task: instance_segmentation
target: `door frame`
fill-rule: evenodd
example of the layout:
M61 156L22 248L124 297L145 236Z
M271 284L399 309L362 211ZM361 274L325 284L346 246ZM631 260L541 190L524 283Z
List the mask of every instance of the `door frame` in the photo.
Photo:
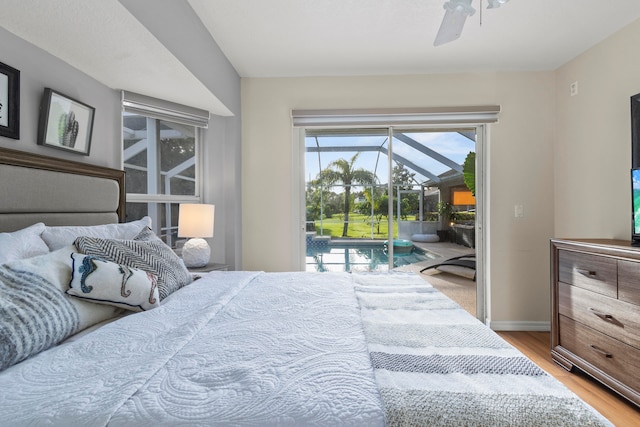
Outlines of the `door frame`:
M475 230L476 236L476 317L484 323L488 323L490 310L490 281L489 260L490 256L489 203L490 188L488 155L490 135L490 123L461 123L457 124L443 123L444 124L416 125L415 128L448 131L475 129L476 133L476 225ZM305 144L306 130L313 126L293 126L292 131L292 208L291 216L293 227L291 246L291 264L301 271L305 270L305 259L304 252L306 248L305 238L306 232L305 175ZM365 126L352 125L349 129L365 128ZM401 125L403 130L414 126ZM393 124L379 127L392 128ZM328 128L337 126L324 126Z

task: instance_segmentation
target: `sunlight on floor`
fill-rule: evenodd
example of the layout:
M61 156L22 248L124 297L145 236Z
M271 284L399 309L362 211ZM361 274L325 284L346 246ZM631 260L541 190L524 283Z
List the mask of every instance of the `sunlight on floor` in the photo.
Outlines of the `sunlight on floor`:
M453 300L474 316L476 316L476 282L472 280L473 275L468 274L469 272L464 269L460 270L458 274L435 270L427 270L423 273L419 273L423 268L429 265L438 263L445 259L457 256L471 254L475 253L475 249L451 243L440 242L438 243L414 243L419 246L440 256L435 259L399 268L399 270L417 272L424 279L437 289Z

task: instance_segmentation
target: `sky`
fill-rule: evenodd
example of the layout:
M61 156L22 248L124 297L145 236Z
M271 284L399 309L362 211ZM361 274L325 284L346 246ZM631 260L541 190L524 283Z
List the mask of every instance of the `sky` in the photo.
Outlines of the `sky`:
M468 153L475 150L475 142L456 132L405 132L405 134L421 144L459 164L463 163ZM306 137L306 147L316 147L316 140L321 147L346 146L381 146L388 149L387 134L368 136L355 135L343 136L328 136ZM449 170L449 166L443 164L423 153L394 138L393 145L394 153L403 157L434 174L439 175ZM305 176L307 180L316 178L320 169L325 169L330 162L341 158L350 160L356 152L306 152ZM388 160L385 154L374 151L366 151L361 153L355 163L355 167L375 171L381 183L388 183ZM420 182L427 181L426 177L416 172L415 178ZM320 157L320 165L318 159L318 153Z

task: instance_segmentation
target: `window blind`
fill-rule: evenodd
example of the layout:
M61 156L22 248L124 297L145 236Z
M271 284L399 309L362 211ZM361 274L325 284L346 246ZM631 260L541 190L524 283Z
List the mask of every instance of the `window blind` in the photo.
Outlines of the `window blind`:
M208 111L192 107L126 91L122 91L122 103L125 112L143 115L157 119L170 121L186 125L194 126L207 129L210 115Z
M498 121L498 115L500 111L500 106L490 105L488 106L449 107L415 108L387 109L343 109L313 110L295 109L291 111L292 123L294 127L357 126L385 126L443 124L475 124L494 123Z

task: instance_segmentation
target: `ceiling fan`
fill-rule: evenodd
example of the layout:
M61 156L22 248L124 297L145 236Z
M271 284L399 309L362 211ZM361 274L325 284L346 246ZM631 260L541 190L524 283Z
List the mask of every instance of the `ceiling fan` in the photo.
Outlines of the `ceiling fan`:
M438 46L455 40L459 38L462 32L467 17L472 16L476 10L471 6L472 0L449 0L444 3L445 15L442 22L433 45ZM497 8L510 0L488 0L488 9Z

